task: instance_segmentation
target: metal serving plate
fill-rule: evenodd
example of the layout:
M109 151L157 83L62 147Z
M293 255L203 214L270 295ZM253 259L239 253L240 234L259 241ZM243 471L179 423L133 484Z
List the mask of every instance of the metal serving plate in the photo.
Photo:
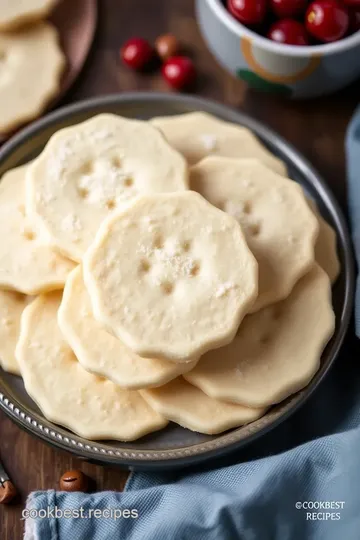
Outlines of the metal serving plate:
M333 300L337 321L335 335L324 352L320 369L307 388L270 410L265 416L249 425L215 436L205 436L182 428L171 423L166 429L131 443L108 441L97 442L85 440L46 420L36 405L28 396L20 379L0 371L0 405L3 411L20 426L49 443L62 449L67 450L83 458L107 464L115 464L140 469L158 469L189 465L213 458L239 448L267 432L284 420L306 401L315 390L336 358L348 326L351 313L354 288L353 260L350 240L343 216L335 199L324 181L305 159L291 146L274 132L247 116L218 104L198 98L179 95L167 95L151 93L137 93L102 97L83 102L58 110L28 127L6 144L0 151L0 176L9 169L24 163L37 156L51 135L60 128L80 122L98 113L109 112L129 117L146 119L158 115L169 115L195 111L206 111L226 120L249 127L266 145L288 165L290 177L302 184L310 196L316 200L323 215L337 231L339 256L341 260L342 271L334 289Z

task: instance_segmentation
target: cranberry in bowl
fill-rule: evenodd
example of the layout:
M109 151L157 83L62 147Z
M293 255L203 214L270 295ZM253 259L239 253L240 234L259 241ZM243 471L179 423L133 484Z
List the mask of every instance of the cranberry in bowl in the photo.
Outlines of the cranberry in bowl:
M360 9L353 5L356 0L196 0L197 19L204 38L215 57L232 74L257 89L293 98L310 98L332 93L348 85L360 76L360 33L357 21L360 21Z

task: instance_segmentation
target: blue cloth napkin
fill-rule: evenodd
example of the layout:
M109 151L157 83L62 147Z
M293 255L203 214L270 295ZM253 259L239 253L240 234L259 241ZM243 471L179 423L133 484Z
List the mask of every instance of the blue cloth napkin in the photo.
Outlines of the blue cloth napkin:
M347 133L346 142L347 173L348 179L348 189L349 211L351 220L353 241L355 254L358 266L360 269L360 107L358 107L349 126ZM360 272L357 278L355 305L355 324L357 337L360 337Z
M27 511L50 513L49 517L27 518L25 540L117 540L174 540L360 540L360 345L351 328L340 358L319 390L302 409L286 422L233 457L236 464L220 463L216 470L184 471L162 474L132 473L123 493L108 492L89 495L58 493L54 491L32 493L28 500ZM360 185L360 117L360 108L349 127L346 142L349 177L349 187L355 246L360 258ZM82 512L82 516L55 518L55 509L59 512ZM360 325L360 296L357 306L356 322Z

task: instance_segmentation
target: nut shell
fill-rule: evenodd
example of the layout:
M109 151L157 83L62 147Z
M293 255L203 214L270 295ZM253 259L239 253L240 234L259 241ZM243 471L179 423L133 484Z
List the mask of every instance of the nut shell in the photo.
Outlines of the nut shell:
M17 495L17 491L15 487L9 479L8 481L2 482L0 484L0 504L7 504L11 502L16 496Z
M60 480L60 488L62 491L73 492L83 492L87 491L88 485L88 479L82 471L78 470L73 470L65 472L61 477Z
M155 46L157 53L162 60L167 60L171 57L176 55L179 51L180 47L179 43L177 39L174 35L170 34L165 34L160 36L156 39Z

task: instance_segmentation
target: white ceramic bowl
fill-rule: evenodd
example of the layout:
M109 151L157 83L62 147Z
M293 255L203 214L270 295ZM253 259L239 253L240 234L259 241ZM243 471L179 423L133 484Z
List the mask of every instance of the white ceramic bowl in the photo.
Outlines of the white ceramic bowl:
M334 92L346 86L360 76L360 31L337 42L316 46L294 46L279 44L255 33L234 19L220 0L196 0L197 17L201 31L211 51L223 66L235 76L246 81L249 85L259 89L295 98L309 98Z

